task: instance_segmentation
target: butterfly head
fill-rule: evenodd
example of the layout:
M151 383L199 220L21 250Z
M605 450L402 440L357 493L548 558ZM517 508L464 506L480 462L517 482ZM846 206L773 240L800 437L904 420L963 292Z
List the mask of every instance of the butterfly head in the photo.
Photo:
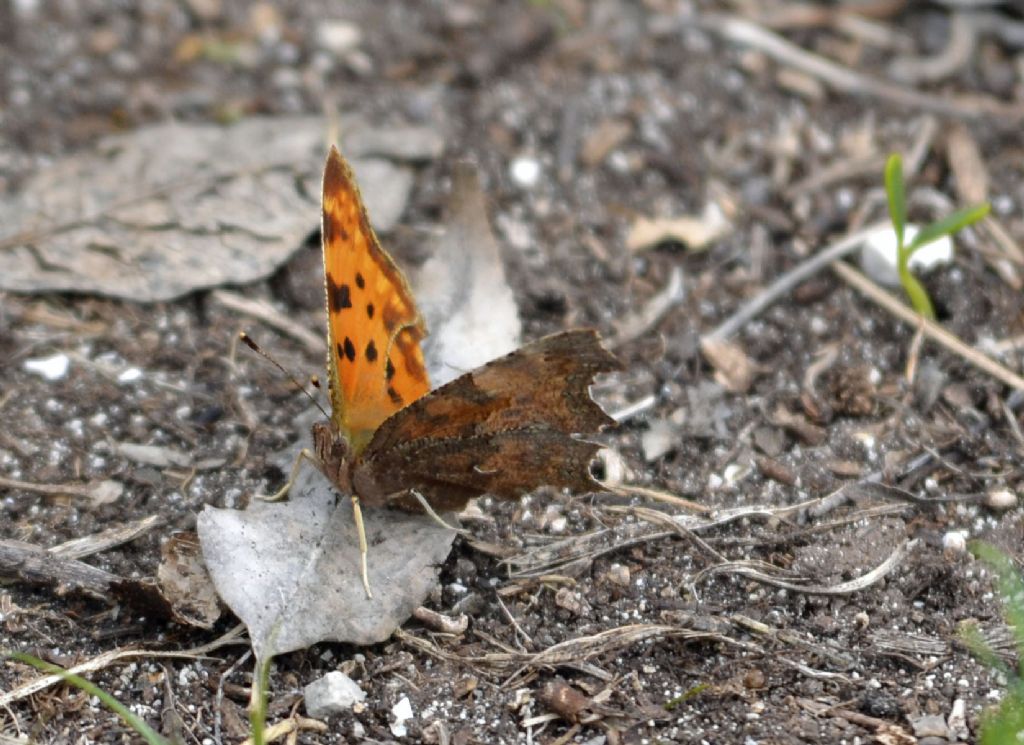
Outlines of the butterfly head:
M312 425L312 435L315 454L319 460L324 473L331 482L341 491L347 494L352 492L352 487L349 468L352 457L351 447L347 439L328 422L318 422Z

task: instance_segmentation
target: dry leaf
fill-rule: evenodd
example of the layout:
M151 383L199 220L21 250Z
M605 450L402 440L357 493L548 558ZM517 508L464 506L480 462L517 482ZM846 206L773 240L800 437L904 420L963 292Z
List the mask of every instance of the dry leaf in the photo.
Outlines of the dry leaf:
M485 196L480 187L476 169L469 163L458 163L454 172L452 190L447 209L447 228L433 248L432 255L415 277L416 299L429 331L423 347L433 388L438 387L485 362L513 351L518 345L521 325L513 293L507 282L499 249L488 222Z
M161 547L161 561L157 574L160 592L169 605L172 617L179 623L210 629L221 615L221 606L214 586L203 562L197 537L194 533L175 533Z
M640 217L634 223L626 239L627 248L634 252L648 249L667 242L678 242L695 251L703 249L713 242L731 232L732 226L722 209L715 202L709 202L700 216L687 215L671 218L654 218Z
M59 291L102 294L145 302L170 300L189 292L223 284L246 284L266 277L286 261L317 228L319 209L316 197L325 148L326 123L320 118L247 119L231 127L169 123L102 140L95 150L61 159L29 180L22 191L0 206L0 289L27 292ZM382 233L395 223L405 206L413 174L388 160L362 157L360 149L352 148L353 164L375 225ZM433 151L428 130L414 155ZM356 140L362 124L347 126L346 135ZM376 153L380 143L371 142Z
M756 370L754 364L739 346L731 342L704 337L700 341L701 350L707 360L715 369L715 380L724 387L735 393L743 393L748 391L753 381Z
M978 204L988 199L989 183L989 176L977 142L963 124L956 124L949 132L946 139L947 153L947 160L954 176L957 193L961 201L967 204Z

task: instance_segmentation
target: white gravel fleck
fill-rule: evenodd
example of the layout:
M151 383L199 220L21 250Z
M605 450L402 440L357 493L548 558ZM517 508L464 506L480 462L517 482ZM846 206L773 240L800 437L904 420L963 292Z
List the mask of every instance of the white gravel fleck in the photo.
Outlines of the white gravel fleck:
M48 380L53 381L59 380L65 377L69 368L70 358L65 354L59 353L49 357L43 358L28 359L24 363L24 368L28 371L38 375Z

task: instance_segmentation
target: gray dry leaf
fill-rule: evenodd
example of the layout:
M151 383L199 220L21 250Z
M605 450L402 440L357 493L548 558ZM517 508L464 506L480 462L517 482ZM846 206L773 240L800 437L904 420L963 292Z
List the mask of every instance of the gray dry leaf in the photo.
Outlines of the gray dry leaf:
M24 292L60 291L101 294L143 302L171 300L193 291L226 284L238 285L260 280L281 266L319 225L319 184L327 148L327 124L322 118L248 119L229 127L168 123L105 139L94 150L60 159L28 180L23 190L8 202L0 202L0 289ZM353 143L347 151L376 227L384 232L394 225L403 211L412 183L412 173L392 160L422 159L438 151L442 135L428 128L416 129L416 149L403 148L382 158L379 140L388 133L378 127L369 141L374 156L364 157L359 132L370 128L357 122L345 127L342 144Z
M359 576L359 547L349 502L311 465L305 464L287 502L270 504L256 501L243 511L206 507L199 516L197 528L208 570L222 599L248 627L254 651L260 658L306 647L327 640L368 645L386 639L420 606L436 583L438 568L449 552L455 534L427 517L389 509L363 509L369 549L369 579L375 598L367 600ZM435 245L434 255L413 282L415 296L433 330L423 350L435 385L517 346L520 327L518 313L484 210L484 198L474 174L460 166L450 201L447 229ZM295 449L281 458L286 470L291 467Z
M506 280L499 248L488 221L485 195L480 187L476 167L461 161L455 167L451 194L446 209L446 230L435 243L430 257L415 276L416 298L430 333L423 345L433 386L438 387L485 362L513 351L518 344L521 327L512 291Z

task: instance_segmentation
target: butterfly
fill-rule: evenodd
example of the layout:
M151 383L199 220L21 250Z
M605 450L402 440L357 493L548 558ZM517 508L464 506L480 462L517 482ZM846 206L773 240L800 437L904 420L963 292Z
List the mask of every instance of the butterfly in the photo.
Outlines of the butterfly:
M367 549L360 505L396 507L412 511L458 511L472 498L484 494L510 500L545 485L585 492L603 488L589 473L589 465L600 445L575 438L573 434L595 432L614 421L590 398L589 388L596 374L620 369L619 361L602 347L594 330L574 330L547 336L431 390L421 345L427 332L403 273L382 246L372 228L352 170L336 148L330 148L323 180L322 237L326 298L330 418L312 425L313 450L302 453L287 484L272 499L286 494L304 457L312 461L341 492L351 495L360 543L362 581L368 597L372 597L367 574Z

